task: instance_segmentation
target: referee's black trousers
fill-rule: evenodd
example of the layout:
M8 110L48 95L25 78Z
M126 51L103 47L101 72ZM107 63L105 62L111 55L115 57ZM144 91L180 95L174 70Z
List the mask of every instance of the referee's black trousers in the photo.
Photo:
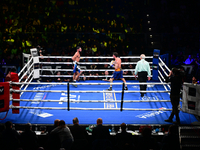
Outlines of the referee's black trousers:
M139 83L146 82L147 80L147 72L145 71L141 71L143 72L138 72L138 77ZM140 85L140 91L146 91L147 87L147 85ZM147 93L141 93L141 96L145 96L143 95Z

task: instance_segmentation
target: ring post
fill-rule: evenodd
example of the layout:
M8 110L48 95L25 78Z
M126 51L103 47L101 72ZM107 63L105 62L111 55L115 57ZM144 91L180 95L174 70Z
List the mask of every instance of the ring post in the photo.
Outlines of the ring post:
M152 79L156 81L158 81L158 75L159 65L157 64L159 64L160 50L156 49L154 49L153 56L153 62L152 67L153 71L153 75Z
M123 82L122 90L121 103L121 107L120 111L122 111L123 107L123 104L124 92L125 83Z
M70 101L69 88L69 81L67 85L67 90L68 102L68 112L70 109L69 110Z

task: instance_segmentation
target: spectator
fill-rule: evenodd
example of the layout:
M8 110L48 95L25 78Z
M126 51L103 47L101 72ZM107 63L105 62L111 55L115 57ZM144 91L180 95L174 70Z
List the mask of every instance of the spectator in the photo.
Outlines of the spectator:
M152 132L150 128L149 127L145 127L144 129L143 127L142 134L142 135L138 137L138 144L137 146L139 150L146 150L153 149L151 150L156 150L160 149L158 147L157 141L151 136L151 132Z
M54 130L57 126L58 128L60 120L59 119L55 119L54 121L54 125L50 128L48 130L49 135L53 129Z
M62 82L63 81L61 77L59 77L61 74L61 72L59 70L56 74L56 76L59 76L57 77L55 77L54 81L57 82Z
M48 128L48 132L47 137L48 135L47 140L47 141L45 145L45 150L59 150L60 148L60 140L58 135L51 134L51 131L58 127L59 125L60 120L59 119L55 119L54 121L54 125L49 129Z
M87 141L88 135L85 129L79 125L79 121L77 117L76 116L73 120L73 125L70 129L72 134L74 138L73 149L77 150L80 149L87 149L88 143L88 139Z
M98 118L97 121L97 126L93 128L92 133L93 144L92 142L93 150L107 149L105 148L111 147L110 136L110 134L108 128L102 125L103 121L102 118Z
M174 125L170 125L168 130L168 134L163 137L161 145L161 149L164 150L180 150L180 145L178 131L178 126Z
M26 123L24 130L21 134L20 136L20 140L22 145L23 150L35 150L39 147L38 144L38 139L35 132L33 131L32 130L32 126L29 122L27 125Z
M185 61L184 63L187 65L193 64L191 63L194 61L191 56L192 55L188 55L188 57Z
M117 133L116 135L115 144L116 142L115 148L118 150L122 150L127 149L125 150L130 150L134 149L133 140L132 134L127 132L127 130L126 132L127 127L125 123L122 123L120 127L121 127L121 133Z
M57 127L53 130L52 130L50 134L55 137L59 137L60 143L60 148L65 148L65 150L70 150L74 141L74 139L71 133L69 128L66 125L64 120L60 120L59 122L59 126Z
M2 141L1 141L2 143L0 147L0 149L5 150L14 150L18 148L20 148L20 136L16 130L12 129L13 125L12 122L8 121L5 124L5 129L2 134Z

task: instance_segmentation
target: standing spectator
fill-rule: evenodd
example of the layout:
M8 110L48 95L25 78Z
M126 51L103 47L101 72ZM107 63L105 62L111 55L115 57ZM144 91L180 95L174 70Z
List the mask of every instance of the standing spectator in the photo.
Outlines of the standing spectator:
M23 150L37 150L38 146L38 139L35 132L33 131L32 130L32 125L29 123L25 125L25 129L22 133L20 138Z
M83 128L79 125L79 121L77 117L76 116L73 120L73 125L70 129L72 134L74 138L73 149L77 150L80 149L87 149L88 140L87 139L88 135L85 129Z
M2 139L0 149L5 150L14 150L20 147L20 137L17 131L13 129L12 130L13 125L12 122L8 121L5 124L5 129L2 134Z
M110 138L110 134L108 128L106 128L106 127L102 125L103 121L102 118L98 118L97 121L97 126L93 128L92 132L93 144L92 142L93 148L93 150L96 150L105 149L111 146Z
M59 124L58 128L57 126L54 130L52 130L50 134L53 136L59 137L61 145L60 144L60 148L65 148L65 150L70 150L72 145L74 141L74 139L69 128L66 125L64 120L60 120Z
M172 106L172 110L171 114L167 120L164 121L168 122L172 122L176 124L180 124L179 112L178 108L180 100L180 92L182 84L182 79L180 73L180 72L177 68L173 68L170 72L168 76L167 78L166 76L166 82L171 82L171 85L170 98ZM174 115L176 116L176 120L177 121L173 122L172 118L173 120Z

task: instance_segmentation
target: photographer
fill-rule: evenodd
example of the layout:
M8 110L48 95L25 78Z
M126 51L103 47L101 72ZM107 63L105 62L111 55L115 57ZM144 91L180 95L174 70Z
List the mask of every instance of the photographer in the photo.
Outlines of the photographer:
M172 106L172 111L170 117L166 120L164 121L168 122L172 122L176 124L180 124L179 112L178 108L180 100L180 92L182 84L182 78L181 71L176 68L173 68L170 72L168 76L167 78L166 76L166 82L171 82L171 87L170 98ZM177 121L173 122L172 118L173 120L174 115L176 116L176 120Z

